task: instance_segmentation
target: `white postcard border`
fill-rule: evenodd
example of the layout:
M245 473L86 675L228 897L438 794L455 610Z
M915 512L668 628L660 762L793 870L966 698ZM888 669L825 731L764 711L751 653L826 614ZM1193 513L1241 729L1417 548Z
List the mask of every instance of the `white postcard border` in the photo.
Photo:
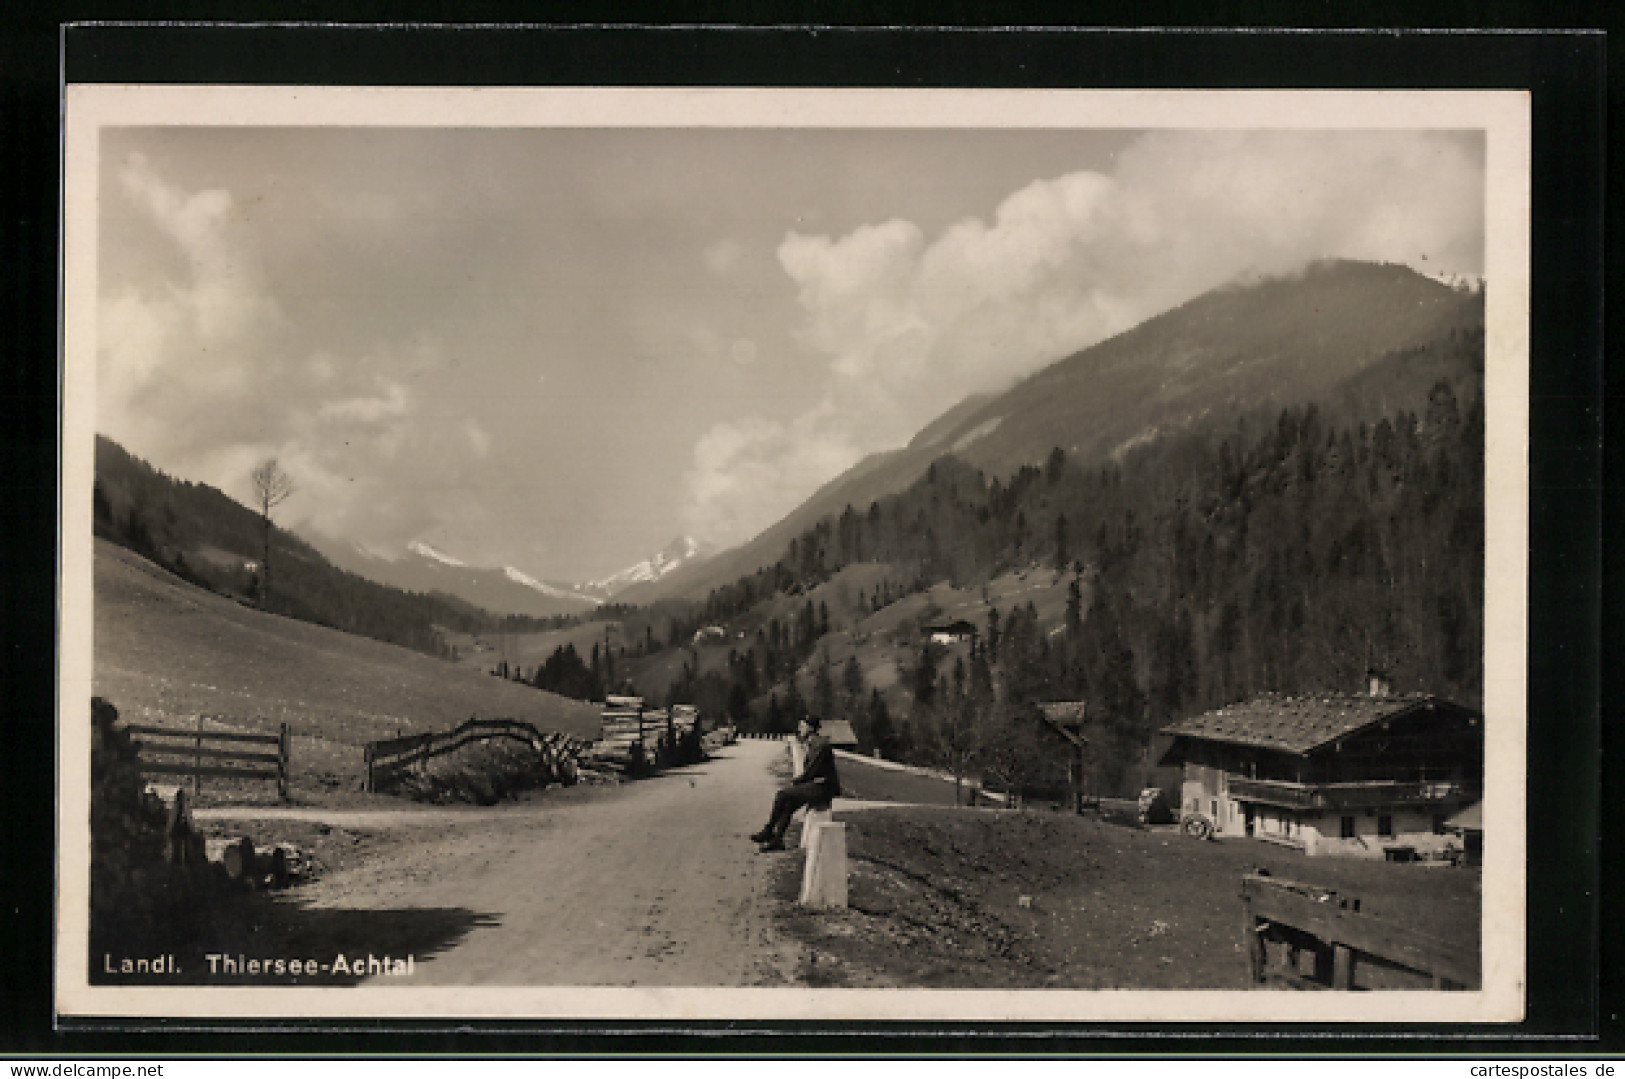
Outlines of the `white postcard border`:
M1513 1022L1525 1009L1525 843L1528 514L1530 99L1523 91L1156 91L660 88L390 88L71 85L65 91L59 614L56 1008L63 1017L571 1019L956 1020L991 1022L1291 1022L1318 1026L1377 1021L1410 1024ZM88 985L89 715L93 665L91 488L94 470L98 144L102 128L134 125L476 127L815 127L1300 129L1304 130L1479 129L1487 135L1486 250L1486 521L1485 702L1486 728L1483 989L1477 992L1310 994L1191 991L708 989L517 988L104 987Z

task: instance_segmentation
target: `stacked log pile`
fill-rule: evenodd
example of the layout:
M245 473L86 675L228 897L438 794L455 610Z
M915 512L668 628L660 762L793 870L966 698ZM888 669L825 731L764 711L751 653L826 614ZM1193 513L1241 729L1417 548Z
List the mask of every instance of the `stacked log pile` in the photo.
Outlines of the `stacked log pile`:
M646 709L642 697L609 695L601 713L602 732L599 740L592 745L586 767L617 768L632 776L645 775L661 769L697 762L705 757L697 708L679 703L667 709Z
M602 731L600 737L591 747L589 766L612 766L628 771L637 771L647 764L649 757L648 748L645 744L646 724L643 697L609 695L601 714Z
M191 805L183 787L148 784L143 797L157 805L165 818L166 860L170 865L195 878L209 879L219 890L276 889L288 887L307 873L307 861L297 847L284 843L261 849L248 836L224 837L205 836L197 827L191 815Z

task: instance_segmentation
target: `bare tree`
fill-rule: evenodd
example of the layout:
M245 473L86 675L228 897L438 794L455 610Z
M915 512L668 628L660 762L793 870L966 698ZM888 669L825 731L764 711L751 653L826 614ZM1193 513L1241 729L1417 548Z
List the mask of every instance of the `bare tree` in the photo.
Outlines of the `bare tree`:
M262 601L269 598L270 576L270 565L271 511L285 501L296 490L291 478L279 465L274 457L265 460L254 469L251 475L256 501L261 511L263 531L263 557L261 573L261 591Z

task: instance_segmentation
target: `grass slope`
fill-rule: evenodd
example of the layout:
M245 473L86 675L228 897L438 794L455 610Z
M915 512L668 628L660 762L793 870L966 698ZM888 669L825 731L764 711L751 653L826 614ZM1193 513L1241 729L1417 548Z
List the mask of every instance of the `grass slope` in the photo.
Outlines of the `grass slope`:
M406 649L256 610L191 585L126 549L98 539L95 554L94 692L112 701L126 721L173 726L195 724L198 715L217 717L224 728L268 731L286 720L294 736L295 773L303 760L332 776L359 777L360 746L370 740L419 731L446 729L474 715L522 719L546 729L593 737L598 730L598 709L498 679Z
M1278 878L1308 883L1362 899L1362 912L1427 933L1473 952L1479 947L1481 877L1476 870L1306 856L1255 840L1197 841L1170 829L1145 829L1057 812L954 809L922 806L845 813L850 870L849 910L811 912L792 903L800 880L800 860L786 859L774 882L784 928L808 947L800 979L816 986L942 988L1247 989L1240 939L1242 875L1262 867ZM1355 988L1428 988L1416 975L1360 965Z

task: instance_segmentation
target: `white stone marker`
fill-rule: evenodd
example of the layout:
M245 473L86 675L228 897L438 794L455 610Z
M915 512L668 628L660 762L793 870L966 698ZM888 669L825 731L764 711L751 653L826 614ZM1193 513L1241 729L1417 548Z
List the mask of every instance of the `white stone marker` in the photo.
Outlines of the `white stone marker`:
M833 819L832 808L818 809L810 806L805 809L800 839L800 845L801 849L807 849L811 846L814 830L819 823L830 823Z
M823 822L815 826L811 843L807 848L802 889L799 904L807 907L844 909L847 905L847 864L844 822Z

